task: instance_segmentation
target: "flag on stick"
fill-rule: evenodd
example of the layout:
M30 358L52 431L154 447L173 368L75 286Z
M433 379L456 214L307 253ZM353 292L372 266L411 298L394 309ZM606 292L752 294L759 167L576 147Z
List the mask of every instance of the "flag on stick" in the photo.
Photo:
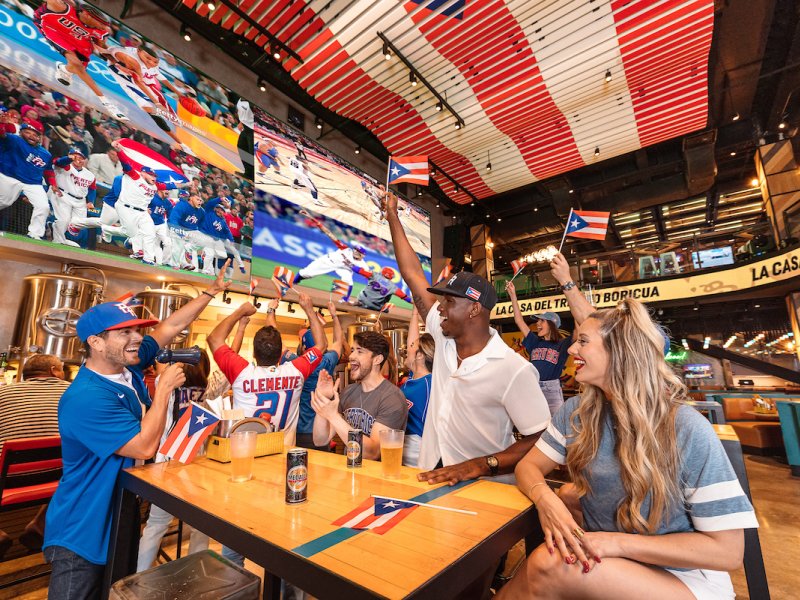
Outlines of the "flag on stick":
M281 266L276 266L273 272L272 280L280 292L281 297L284 297L293 284L294 273L285 267Z
M345 297L349 296L350 288L351 288L350 284L345 281L334 278L331 291L331 293L341 297Z
M390 157L388 168L388 184L394 184L404 182L413 183L419 185L428 185L429 181L429 169L427 156L405 156L401 157Z
M449 278L453 270L453 266L450 261L452 259L448 258L446 263L434 284L435 285Z
M577 211L571 209L558 251L561 252L566 236L588 239L604 240L606 236L610 217L610 212L593 211Z
M383 535L405 518L418 506L408 502L378 497L367 499L355 509L333 522L333 525L346 528L364 530L368 529L378 534Z
M255 278L251 278L249 288L249 295L252 296L255 290L258 286L259 284L259 280Z
M159 451L161 454L185 464L190 463L199 451L203 443L219 420L213 413L192 402L189 410L185 410L182 416L175 425Z

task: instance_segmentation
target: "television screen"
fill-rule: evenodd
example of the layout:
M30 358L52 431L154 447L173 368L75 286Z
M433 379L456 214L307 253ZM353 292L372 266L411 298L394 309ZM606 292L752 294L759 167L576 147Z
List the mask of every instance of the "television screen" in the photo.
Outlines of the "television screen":
M235 259L231 275L244 283L249 279L249 253L238 245L249 198L252 194L252 152L248 160L247 145L253 133L238 120L248 106L214 81L104 13L84 3L51 0L34 9L23 3L0 0L0 144L2 148L0 199L0 229L21 240L83 251L97 251L168 268L212 272L225 255ZM171 226L170 212L194 195L201 206L181 228ZM213 209L215 199L225 210Z
M734 264L734 258L731 246L724 247L702 250L698 252L692 252L692 258L694 269L707 268Z
M258 189L256 195L255 227L253 237L253 276L269 280L275 273L284 273L287 283L297 280L298 284L327 292L331 297L371 310L388 312L392 305L410 308L407 284L401 280L391 241L364 231L330 216L325 212L304 207ZM429 281L431 266L429 257L418 254ZM407 225L414 216L405 215L400 218Z
M686 364L683 368L684 379L712 379L713 377L712 366L709 364Z
M385 186L308 138L259 109L255 109L255 183L257 188L308 210L324 215L373 237L387 241L391 240L388 224L381 213L380 196ZM408 238L416 253L427 257L431 257L430 230L430 214L401 196L398 209L403 219Z

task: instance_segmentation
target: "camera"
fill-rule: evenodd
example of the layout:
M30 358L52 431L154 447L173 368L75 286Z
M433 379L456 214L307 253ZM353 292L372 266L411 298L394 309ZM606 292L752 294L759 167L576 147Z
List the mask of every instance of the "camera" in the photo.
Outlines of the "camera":
M195 346L188 348L171 349L166 347L160 349L155 358L158 363L174 363L178 362L187 364L196 365L200 362L202 350L199 346Z

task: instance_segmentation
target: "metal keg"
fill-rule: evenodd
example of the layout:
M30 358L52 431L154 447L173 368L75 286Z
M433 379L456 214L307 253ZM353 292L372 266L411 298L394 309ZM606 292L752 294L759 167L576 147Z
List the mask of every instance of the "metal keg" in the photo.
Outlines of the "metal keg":
M148 287L143 291L136 294L135 298L141 302L141 306L133 306L140 318L152 318L162 321L193 299L191 295L177 289L187 284L165 283L162 288L152 289ZM189 346L189 337L191 333L191 325L179 333L167 347L172 348L180 348Z
M398 328L396 329L388 329L383 332L389 339L391 344L396 361L399 367L403 366L407 353L407 329Z
M22 364L30 354L43 353L55 355L69 365L79 365L83 359L81 344L77 337L75 328L77 321L85 311L101 301L105 285L105 274L95 267L81 267L66 264L62 273L39 273L23 277L21 299L11 345L11 356ZM76 276L73 272L86 269L97 271L103 276L103 284L93 279Z
M364 331L374 331L379 333L383 333L382 323L377 319L368 319L365 317L359 316L355 322L347 327L347 336L348 344L352 346L355 334Z

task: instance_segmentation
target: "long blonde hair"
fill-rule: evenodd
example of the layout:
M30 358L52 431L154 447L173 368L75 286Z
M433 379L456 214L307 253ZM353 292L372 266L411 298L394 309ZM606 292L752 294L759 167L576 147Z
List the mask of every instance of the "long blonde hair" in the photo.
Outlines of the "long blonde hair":
M679 474L680 470L675 423L676 410L687 398L686 387L663 359L664 338L662 332L650 317L644 305L632 299L622 300L614 309L595 312L588 317L600 321L600 334L609 357L608 376L609 399L599 387L582 384L580 404L572 417L576 433L569 448L567 463L569 472L580 496L591 492L586 473L599 450L605 415L608 410L617 434L615 452L619 462L625 497L618 507L616 518L621 529L628 532L654 533L671 508L681 501ZM649 493L650 509L646 518L641 512Z

